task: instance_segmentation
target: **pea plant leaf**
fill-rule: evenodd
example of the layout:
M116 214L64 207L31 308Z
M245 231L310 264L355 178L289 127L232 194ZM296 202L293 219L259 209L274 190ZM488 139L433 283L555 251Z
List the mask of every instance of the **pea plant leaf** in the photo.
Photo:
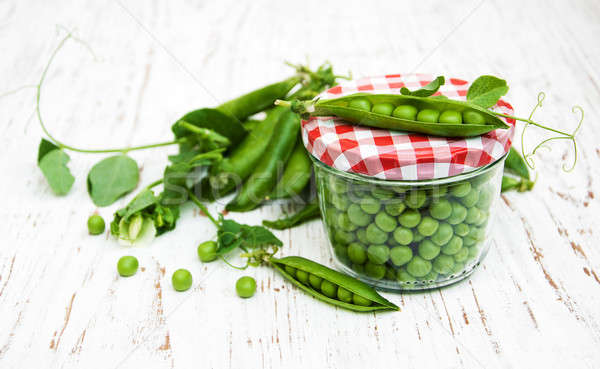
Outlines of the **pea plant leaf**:
M239 120L216 109L205 108L189 112L172 125L172 130L177 138L192 136L201 132L191 131L179 123L183 121L199 128L205 128L213 131L217 134L228 139L232 145L238 145L248 132Z
M237 248L248 249L253 249L265 246L270 246L274 245L279 246L283 245L282 241L277 238L273 233L263 226L252 226L241 224L229 219L223 219L221 215L219 228L217 232L218 244L217 255L224 255L232 251Z
M127 220L133 215L151 207L158 203L159 199L152 190L148 189L144 189L128 204L123 208L118 210L117 213L123 219Z
M115 155L102 160L93 166L88 175L87 182L88 192L94 204L101 207L110 205L120 198L133 190L137 186L139 179L139 170L136 162L131 158L125 155Z
M499 99L507 93L509 89L505 80L489 75L485 75L477 78L470 86L467 93L467 101L471 103L485 108L489 108L495 105Z
M404 87L401 88L400 92L402 95L406 95L420 97L427 97L432 95L438 91L441 86L445 84L445 80L444 76L439 76L426 85L419 89L411 92L408 88Z
M50 152L54 150L58 150L60 149L58 146L51 142L43 138L42 138L38 148L38 164L39 164L43 157Z
M74 178L66 164L67 164L70 159L68 155L60 149L56 148L45 153L40 159L38 164L42 172L49 184L51 188L56 195L66 195L71 188L74 182Z

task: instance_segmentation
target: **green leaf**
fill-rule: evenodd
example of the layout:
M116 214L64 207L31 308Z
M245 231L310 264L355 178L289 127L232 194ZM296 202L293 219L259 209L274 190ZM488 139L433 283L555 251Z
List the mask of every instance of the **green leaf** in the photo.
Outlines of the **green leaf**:
M117 211L120 217L128 221L131 216L153 206L157 204L159 199L154 194L152 190L148 189L144 189L124 208Z
M87 178L88 192L94 203L98 206L106 206L110 205L120 198L133 190L137 186L139 179L139 170L136 162L131 158L125 155L117 155L104 159L93 166L89 173Z
M508 87L506 81L490 75L484 75L476 79L471 85L467 93L467 101L471 103L485 108L489 108L495 105L499 99L507 93L509 88Z
M184 121L200 128L207 128L226 138L235 146L244 138L247 132L243 125L235 118L216 109L206 108L189 112L181 118L172 126L172 130L176 137L179 138L193 135L193 133L179 125L179 121Z
M194 168L186 162L179 162L166 167L163 176L163 184L164 188L161 197L161 203L168 205L180 205L188 200L187 181L190 171Z
M66 164L67 164L70 159L68 155L61 150L55 149L45 153L39 162L39 166L54 193L58 195L65 195L68 193L74 182L74 178Z
M54 150L58 150L60 149L58 146L51 142L47 140L42 138L42 139L39 145L38 152L38 164L39 164L43 157L50 152Z
M284 244L270 231L262 226L252 226L241 224L229 219L223 219L221 215L219 229L217 233L217 242L218 244L217 255L224 255L239 247L243 249L252 249L272 245L281 246Z
M255 248L263 246L269 246L273 245L277 246L281 246L283 245L282 241L277 238L273 233L266 228L262 226L254 226L242 225L242 233L244 242L242 246L249 248Z
M407 87L402 87L400 91L402 95L407 95L421 97L427 97L432 95L438 91L441 86L445 84L445 80L444 76L438 76L438 77L420 89L414 91L410 91Z

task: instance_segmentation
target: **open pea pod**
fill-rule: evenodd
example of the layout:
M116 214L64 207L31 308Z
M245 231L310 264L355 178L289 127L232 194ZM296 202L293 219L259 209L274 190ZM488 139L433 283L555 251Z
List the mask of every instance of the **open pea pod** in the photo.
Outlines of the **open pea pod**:
M447 137L469 137L478 136L499 128L509 128L509 126L492 112L479 106L466 102L436 97L424 97L390 94L378 94L358 93L339 98L319 100L312 107L307 107L306 111L312 116L337 116L349 122L373 127L421 133L431 135ZM430 109L441 111L451 110L463 114L467 112L476 112L485 118L485 124L471 124L463 123L457 124L425 122L405 119L350 107L349 102L360 97L368 100L372 105L386 103L391 104L395 107L402 105L413 105L417 110Z
M278 259L273 257L269 259L272 266L288 280L308 294L322 301L350 310L361 312L367 312L381 310L399 310L399 307L384 298L380 295L371 287L363 282L305 258L296 256L290 256ZM343 289L351 295L353 301L347 302L343 301L336 296L332 297L328 297L322 290L305 281L303 283L299 278L298 271L302 271L307 279L311 276L318 277L323 283L327 281L335 286L335 290Z

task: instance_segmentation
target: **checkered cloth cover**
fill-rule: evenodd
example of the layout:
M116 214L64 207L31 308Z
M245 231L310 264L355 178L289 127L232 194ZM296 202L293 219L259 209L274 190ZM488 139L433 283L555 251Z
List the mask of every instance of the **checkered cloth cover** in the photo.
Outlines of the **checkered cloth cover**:
M504 119L512 128L495 130L481 136L469 138L449 138L430 136L413 133L353 125L335 117L314 117L302 122L302 136L306 149L316 158L327 165L339 170L387 180L425 180L442 178L468 172L498 160L509 150L514 132L514 120ZM367 77L349 81L323 92L320 99L335 98L359 92L397 94L402 86L412 90L420 88L433 80L435 76L428 74L395 74L376 77ZM461 79L449 78L435 95L443 94L451 99L466 100L469 83ZM512 106L501 100L491 110L512 115L513 111Z

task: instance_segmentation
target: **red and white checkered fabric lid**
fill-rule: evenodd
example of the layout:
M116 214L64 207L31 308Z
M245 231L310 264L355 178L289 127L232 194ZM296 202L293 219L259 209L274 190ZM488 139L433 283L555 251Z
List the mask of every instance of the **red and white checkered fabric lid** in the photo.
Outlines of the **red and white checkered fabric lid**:
M350 124L336 117L312 117L307 121L302 121L302 137L306 148L313 156L329 166L342 171L360 174L386 180L423 180L443 178L471 171L500 159L509 150L514 132L514 121L510 119L505 120L511 127L507 129L497 129L479 137L465 138L449 138L430 136L400 131L394 131ZM323 99L340 97L358 92L398 94L401 87L406 87L412 90L420 88L433 80L435 76L428 74L396 74L377 77L367 77L343 83L322 93L319 97ZM436 95L442 94L452 99L465 100L469 83L461 79L449 78ZM512 106L501 100L491 109L506 114L513 114Z

